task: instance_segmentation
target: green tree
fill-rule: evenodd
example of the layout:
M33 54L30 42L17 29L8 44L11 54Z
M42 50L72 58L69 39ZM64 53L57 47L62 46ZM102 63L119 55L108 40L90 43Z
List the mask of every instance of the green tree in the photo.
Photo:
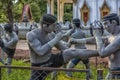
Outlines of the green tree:
M64 16L63 21L67 20L70 21L71 21L71 20L73 17L73 5L71 4L65 4L64 9Z
M35 22L39 22L40 18L43 14L47 12L47 7L46 3L47 5L47 0L20 0L19 2L23 4L30 4L31 11L33 19Z
M40 10L40 9L38 5L37 6L35 2L34 2L30 4L31 6L31 10L33 18L34 21L39 22L40 18L40 13L41 15Z
M0 7L1 13L4 13L6 16L6 18L9 18L5 20L8 20L8 24L9 23L13 24L13 17L12 10L13 4L15 0L1 0L0 3L3 3L1 4L0 5L1 9ZM3 16L2 15L2 17L3 17ZM5 17L4 17L4 18L5 18Z
M23 4L21 3L16 3L15 5L14 3L13 10L13 17L15 22L20 22L21 20L22 12Z
M39 20L43 14L47 13L47 0L36 0L37 3L39 7L39 11L37 12L41 13L39 15ZM31 7L32 7L32 6L31 5Z
M0 22L5 22L3 21L7 22L12 23L15 21L20 22L21 20L22 11L24 3L25 4L30 4L31 10L33 17L34 21L39 22L40 17L45 13L47 12L47 4L46 6L47 0L18 0L18 2L14 2L17 0L0 0Z

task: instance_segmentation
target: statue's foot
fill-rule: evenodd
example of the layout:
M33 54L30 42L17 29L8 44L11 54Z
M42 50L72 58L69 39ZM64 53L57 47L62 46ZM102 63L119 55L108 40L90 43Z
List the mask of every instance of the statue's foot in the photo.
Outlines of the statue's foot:
M72 77L72 73L70 72L66 72L66 76L68 77Z
M0 62L3 64L5 64L3 60L0 58Z

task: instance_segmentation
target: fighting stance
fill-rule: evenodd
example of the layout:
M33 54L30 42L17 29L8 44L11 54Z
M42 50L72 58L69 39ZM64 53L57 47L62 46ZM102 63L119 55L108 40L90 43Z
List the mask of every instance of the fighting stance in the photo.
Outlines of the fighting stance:
M2 50L6 53L8 57L6 62L3 64L7 65L11 65L12 61L13 56L14 58L15 49L16 51L16 46L18 41L18 37L17 34L13 31L12 26L11 24L5 24L4 29L6 33L5 36L2 37L0 41L0 46ZM12 72L10 71L12 70L8 69L8 73Z
M109 59L108 64L109 62L108 68L109 66L109 72L107 76L106 75L106 79L120 79L120 74L112 74L111 71L119 71L120 69L120 28L119 17L116 13L112 13L104 17L103 18L102 20L105 28L111 35L108 36L103 38L102 36L101 38L101 32L100 34L99 30L97 30L94 32L94 36L96 40L97 46L98 52L99 50L99 55L102 57L108 57ZM77 43L86 43L92 40L89 39L91 38L88 38L84 39L78 40L73 39L69 40L72 42ZM104 45L104 41L106 42Z
M119 16L117 14L114 13L110 14L104 17L103 20L106 30L110 33L111 33L111 35L108 39L108 43L110 44L105 47L100 34L99 35L99 31L96 31L95 36L94 34L97 44L97 48L99 52L99 55L102 57L109 57L109 67L108 65L110 72L109 70L108 76L107 74L107 79L120 79L120 74L116 74L116 75L111 73L110 71L118 71L120 70L120 27Z
M56 34L53 33L53 32L56 28L56 24L57 20L56 17L50 14L46 14L41 18L40 25L41 23L41 28L38 28L31 31L27 33L26 37L27 39L30 51L30 54L31 66L40 67L59 67L63 65L73 58L78 58L85 59L89 57L96 56L98 55L98 51L94 50L78 49L68 49L68 47L61 43L61 39L65 36L67 36L72 30L69 31L65 33L61 32L61 31ZM31 76L30 80L45 80L45 78L50 72L51 71L37 70L32 70L31 75ZM55 47L60 50L62 51L59 53L57 53L53 54L52 52L52 48ZM85 54L85 58L84 56Z
M75 19L74 18L72 22L75 28L75 32L71 35L71 38L76 39L80 39L85 38L85 34L81 29L81 25L80 27L81 23L80 25L80 20L76 18ZM79 62L80 61L82 60L79 58L75 58L71 60L70 60L67 66L67 68L72 68L76 66ZM75 45L75 48L78 49L86 49L86 48L85 44L79 43L75 44L74 43L70 43L71 45L74 44ZM90 69L89 59L85 59L81 61L85 64L86 69L87 69L91 70ZM67 72L67 75L71 77L72 77L72 73L71 72ZM90 77L91 73L90 72L86 75L89 77Z

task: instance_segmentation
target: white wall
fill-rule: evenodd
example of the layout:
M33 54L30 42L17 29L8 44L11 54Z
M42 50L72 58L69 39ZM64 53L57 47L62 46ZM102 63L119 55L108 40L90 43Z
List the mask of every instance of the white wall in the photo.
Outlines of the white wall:
M102 6L105 0L86 0L87 4L90 9L90 18L87 24L87 26L91 23L89 22L93 22L95 20L100 20L101 16L100 13L100 9ZM116 13L119 13L120 15L120 10L119 12L120 6L120 0L106 0L106 2L108 6L110 9L110 13L114 13L112 12ZM73 18L77 18L81 19L81 15L80 10L81 9L83 5L85 0L78 0L77 3L74 8L76 10L73 10Z
M120 0L117 0L118 5L117 3L118 7L118 10L117 8L119 16L120 14Z
M95 20L100 20L101 16L100 13L100 9L102 6L105 0L86 0L87 4L90 9L90 18L87 24L89 25L91 21L92 22ZM107 4L110 9L110 13L118 13L120 16L120 0L106 0ZM73 4L73 18L77 18L81 19L81 15L80 10L81 9L83 5L85 0L77 0L76 4ZM51 13L50 3L48 3L47 6L47 13Z

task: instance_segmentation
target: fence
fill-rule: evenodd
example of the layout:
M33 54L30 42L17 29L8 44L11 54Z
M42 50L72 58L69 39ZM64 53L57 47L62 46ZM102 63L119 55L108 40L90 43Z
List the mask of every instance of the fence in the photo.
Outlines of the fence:
M24 67L20 66L22 67L16 66L0 66L0 80L29 80L30 76L30 71L33 70L39 70L52 71L56 71L61 73L67 71L71 71L75 73L74 76L75 74L75 76L71 78L69 77L65 77L64 75L60 75L58 74L56 78L53 80L80 80L82 79L78 76L81 75L83 74L81 73L85 73L85 74L90 70L82 69L84 70L74 69L70 69L60 68L56 68L42 67ZM103 70L97 70L97 80L102 80L103 78ZM82 80L90 80L89 77L83 76ZM46 79L44 80L51 80L51 75L48 75ZM6 70L8 69L8 68L12 70L12 71L9 75ZM40 75L35 77L38 77L42 75L40 74L38 74ZM33 80L39 80L37 79L33 78L35 79Z

